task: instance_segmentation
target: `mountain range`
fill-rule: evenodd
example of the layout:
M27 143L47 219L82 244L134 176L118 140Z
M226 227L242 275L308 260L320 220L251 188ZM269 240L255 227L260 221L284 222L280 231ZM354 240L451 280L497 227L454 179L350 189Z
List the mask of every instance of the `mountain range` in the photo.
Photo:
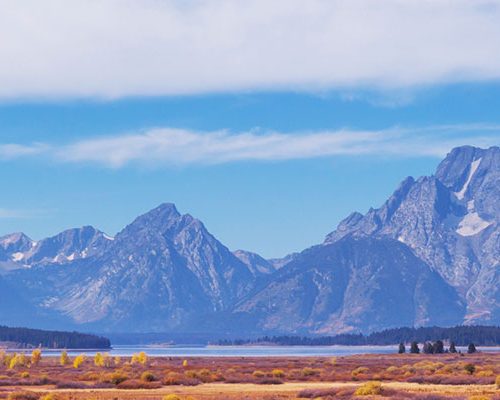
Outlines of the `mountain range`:
M0 237L0 320L2 324L57 328L104 332L209 332L215 334L278 333L331 334L347 332L366 332L400 326L450 326L458 324L500 324L500 147L485 149L465 146L453 149L439 165L434 176L405 179L387 201L378 209L371 209L365 214L354 212L341 222L323 243L279 259L268 260L254 253L242 250L232 252L212 235L200 221L188 214L180 214L173 204L165 203L137 218L112 238L91 226L68 230L49 238L35 241L20 232Z

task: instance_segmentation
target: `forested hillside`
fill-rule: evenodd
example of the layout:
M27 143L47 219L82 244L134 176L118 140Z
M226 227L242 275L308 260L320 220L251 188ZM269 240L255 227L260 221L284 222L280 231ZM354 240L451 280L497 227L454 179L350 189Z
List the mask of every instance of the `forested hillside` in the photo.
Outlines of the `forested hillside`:
M21 348L28 347L37 347L73 349L106 349L111 347L109 339L94 335L75 332L47 331L35 329L21 328L13 328L0 326L0 342L7 342Z

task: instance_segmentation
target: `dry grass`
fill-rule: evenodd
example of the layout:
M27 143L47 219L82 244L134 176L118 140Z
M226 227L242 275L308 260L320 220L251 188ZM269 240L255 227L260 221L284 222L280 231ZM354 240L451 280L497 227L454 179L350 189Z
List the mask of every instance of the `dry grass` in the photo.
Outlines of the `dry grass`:
M500 378L500 354L484 354L460 355L454 354L430 355L370 355L329 358L325 357L257 358L235 358L195 357L186 359L178 358L147 358L143 363L123 358L119 362L97 363L89 357L76 369L71 362L61 366L60 359L43 357L36 364L17 368L0 367L0 399L7 399L9 395L22 396L37 394L37 400L42 394L56 396L56 400L103 399L124 399L161 400L165 395L174 394L185 400L190 396L194 400L231 399L292 399L298 396L306 398L357 398L367 391L366 397L382 397L421 400L433 400L429 396L460 399L483 400L476 396L485 396L492 400L500 400L495 384ZM380 382L380 391L376 388L362 385L371 381Z

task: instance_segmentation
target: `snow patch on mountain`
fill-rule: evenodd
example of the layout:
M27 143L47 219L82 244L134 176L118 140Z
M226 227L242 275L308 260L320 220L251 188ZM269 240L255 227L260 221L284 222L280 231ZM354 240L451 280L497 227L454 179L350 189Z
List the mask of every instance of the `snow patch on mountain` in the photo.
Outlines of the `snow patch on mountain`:
M11 257L13 261L17 262L21 261L24 257L24 254L20 252L15 252L17 253L13 253Z
M482 159L483 158L478 158L480 159L475 160L470 164L468 177L464 185L460 191L459 192L455 192L457 199L461 200L463 199L472 179L472 178L476 171Z
M464 236L471 236L475 235L479 233L491 225L491 222L486 221L481 218L477 212L470 212L464 216L464 217L460 222L458 227L456 231L459 235Z

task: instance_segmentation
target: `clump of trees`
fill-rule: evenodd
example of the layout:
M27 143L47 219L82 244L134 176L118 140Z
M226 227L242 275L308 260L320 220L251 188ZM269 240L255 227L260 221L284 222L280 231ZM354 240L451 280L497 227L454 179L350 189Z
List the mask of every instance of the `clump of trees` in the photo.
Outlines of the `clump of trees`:
M146 365L148 360L148 357L146 353L144 352L139 352L141 353L136 353L132 355L131 362L132 364L137 363L144 365Z
M445 349L443 341L438 340L433 343L428 341L423 343L422 352L425 354L433 354L454 353L458 353L454 342L451 342L449 348ZM420 349L417 342L413 341L410 347L410 353L415 354L420 354ZM470 354L477 352L477 350L474 344L470 342L467 352ZM403 343L399 343L398 353L405 353L405 347Z

